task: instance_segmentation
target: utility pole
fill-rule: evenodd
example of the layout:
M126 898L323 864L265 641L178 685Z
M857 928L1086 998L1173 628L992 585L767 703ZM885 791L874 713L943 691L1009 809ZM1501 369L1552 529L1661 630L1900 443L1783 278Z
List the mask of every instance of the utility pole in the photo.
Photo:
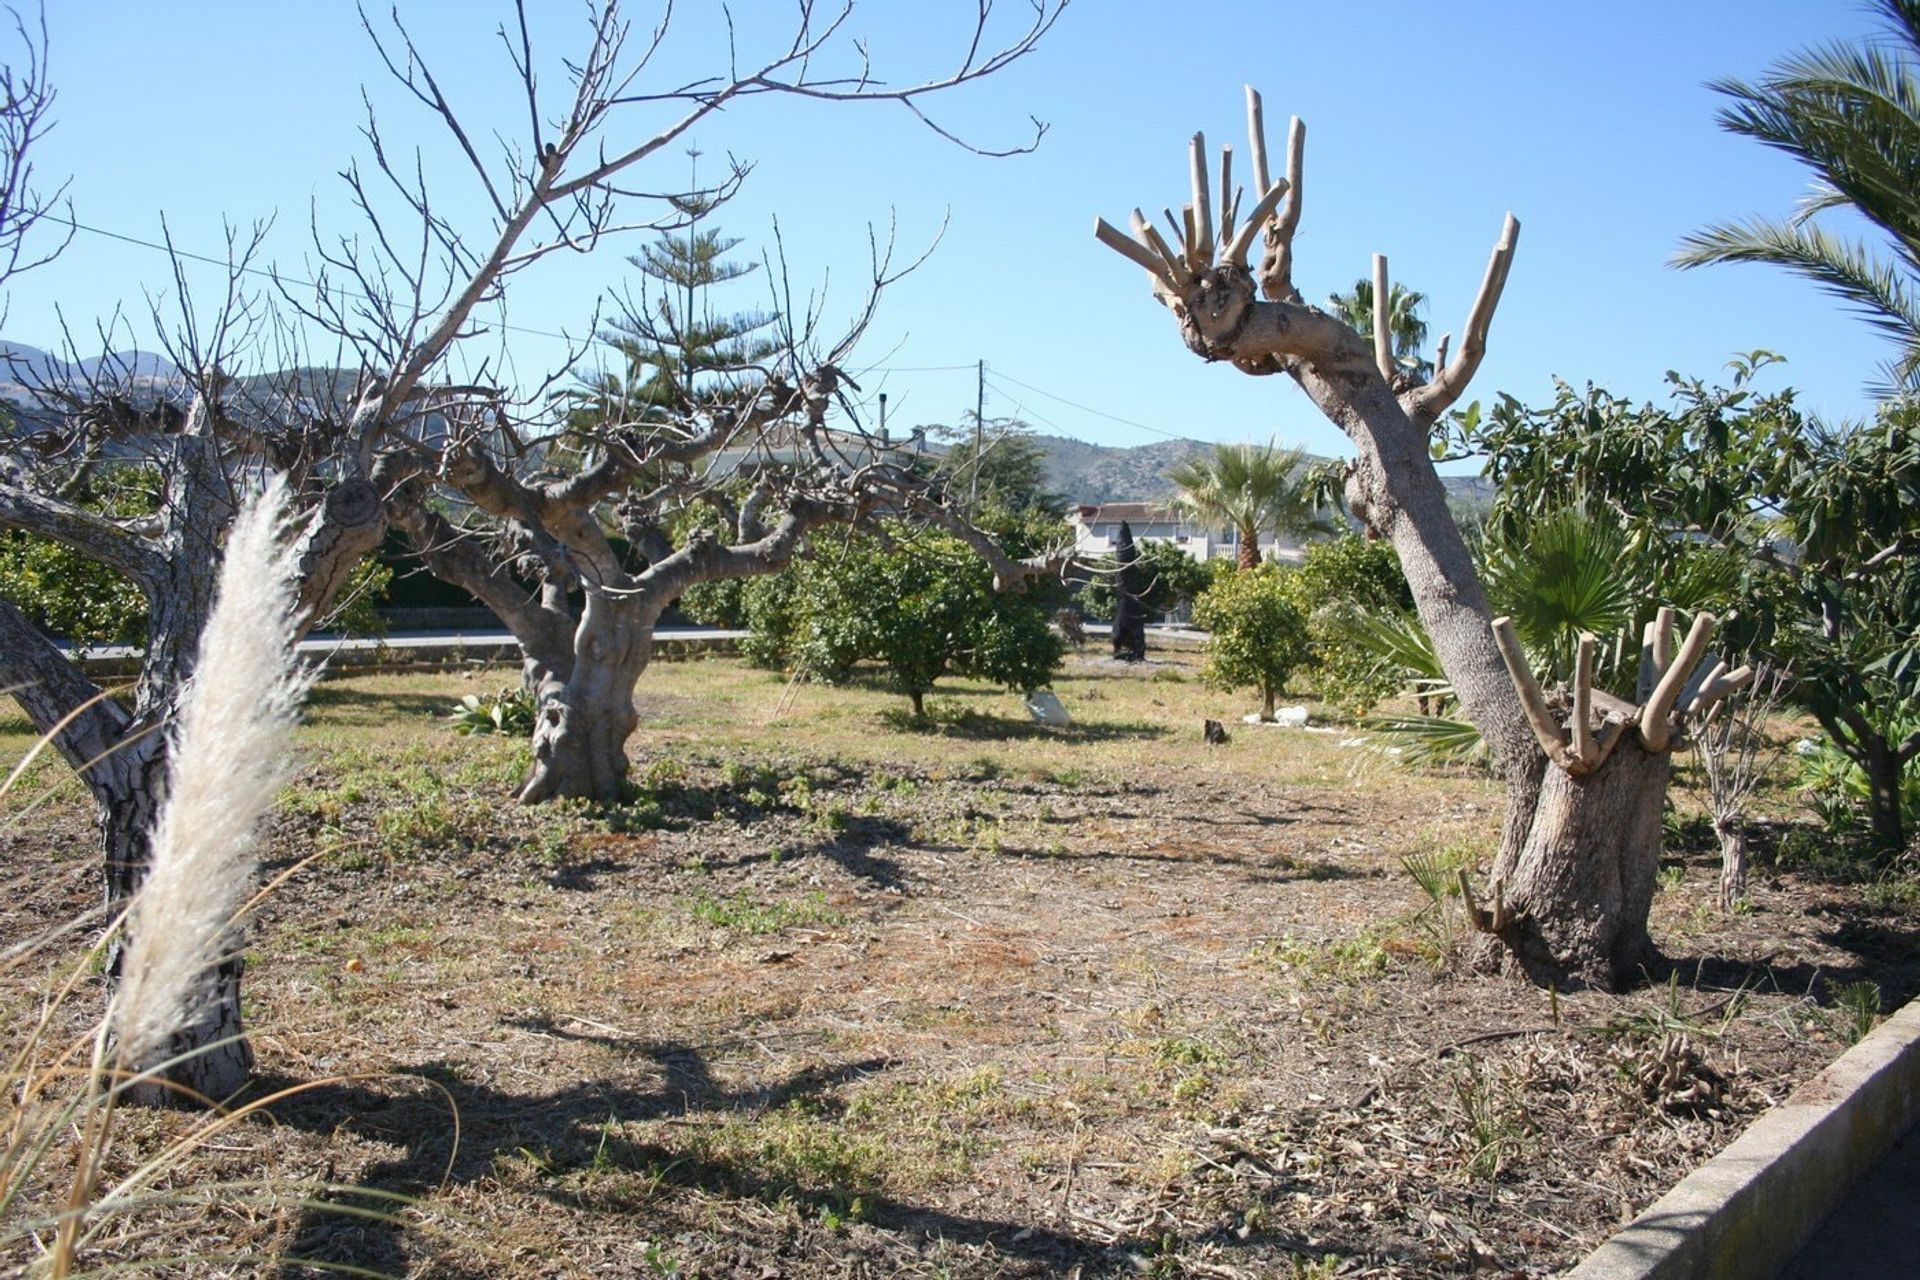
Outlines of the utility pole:
M977 503L978 482L983 453L984 393L984 358L977 361L977 385L974 454L972 461L968 510L970 516L974 513Z
M888 393L883 391L878 394L879 412L879 424L878 431L880 444L884 450L889 444L889 438L886 417L887 413Z

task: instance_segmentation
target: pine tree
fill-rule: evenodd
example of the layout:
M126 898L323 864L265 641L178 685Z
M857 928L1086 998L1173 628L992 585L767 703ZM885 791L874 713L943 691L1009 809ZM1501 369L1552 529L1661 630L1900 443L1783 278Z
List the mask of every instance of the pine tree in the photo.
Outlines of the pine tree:
M575 413L588 412L598 419L614 411L635 418L666 410L680 410L727 395L740 382L742 373L773 356L780 346L765 334L779 318L771 311L716 311L711 304L710 291L753 274L760 264L726 260L741 240L700 224L717 202L711 195L693 194L674 202L688 221L684 232L668 232L626 261L641 274L639 299L629 299L622 316L603 327L599 337L625 361L624 374L601 374L570 394L578 403Z

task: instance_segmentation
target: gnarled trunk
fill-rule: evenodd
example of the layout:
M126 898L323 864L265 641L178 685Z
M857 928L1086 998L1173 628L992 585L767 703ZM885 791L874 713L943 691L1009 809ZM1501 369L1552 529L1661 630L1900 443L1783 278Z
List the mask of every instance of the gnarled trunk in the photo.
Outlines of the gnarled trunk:
M155 1061L124 1064L129 1071L156 1069L153 1080L128 1091L126 1100L145 1105L191 1105L222 1101L239 1091L250 1079L255 1058L241 1028L241 993L244 959L237 950L203 976L203 994L192 1016ZM163 793L169 763L168 738L162 731L145 732L136 724L123 740L127 744L89 770L103 850L105 900L109 919L117 918L130 903L150 865L150 834ZM117 981L127 940L123 933L109 948L107 970L110 981Z
M619 601L599 593L590 593L576 631L572 658L563 675L552 671L532 677L537 704L532 767L518 794L521 802L531 804L562 797L614 804L622 798L629 770L626 744L638 727L633 690L650 661L654 619L659 609L643 609L637 601Z
M1535 982L1567 988L1584 986L1619 987L1638 975L1654 954L1647 927L1662 845L1664 801L1670 775L1670 756L1627 739L1595 771L1577 776L1555 766L1546 770L1524 830L1511 830L1491 874L1501 894L1489 924L1510 959Z

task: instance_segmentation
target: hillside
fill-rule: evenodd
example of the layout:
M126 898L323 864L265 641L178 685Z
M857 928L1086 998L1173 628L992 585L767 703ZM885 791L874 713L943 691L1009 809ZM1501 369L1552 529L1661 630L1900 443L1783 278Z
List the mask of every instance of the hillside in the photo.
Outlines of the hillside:
M1167 472L1186 458L1211 451L1211 444L1193 439L1179 439L1132 447L1105 446L1061 436L1036 434L1031 439L1045 457L1047 490L1063 495L1071 505L1090 505L1114 501L1149 501L1170 496L1174 488L1166 479ZM1443 476L1443 483L1454 502L1483 506L1491 497L1491 484L1480 476ZM1309 463L1321 461L1320 456L1308 455Z

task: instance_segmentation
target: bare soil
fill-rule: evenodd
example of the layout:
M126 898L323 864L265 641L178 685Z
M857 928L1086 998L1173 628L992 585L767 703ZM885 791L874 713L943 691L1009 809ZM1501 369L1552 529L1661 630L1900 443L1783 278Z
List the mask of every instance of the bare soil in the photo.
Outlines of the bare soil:
M197 1150L171 1182L267 1178L308 1196L216 1194L133 1223L93 1264L192 1250L311 1260L154 1274L319 1276L343 1265L406 1277L1323 1276L1547 1275L1563 1269L1846 1047L1866 980L1888 1010L1920 990L1920 916L1910 882L1762 866L1743 911L1717 912L1710 841L1677 841L1655 912L1666 964L1629 994L1553 993L1462 968L1457 902L1431 899L1408 870L1482 865L1498 828L1500 792L1473 774L1416 774L1351 743L1355 730L1314 733L1237 724L1240 699L1204 689L1179 655L1147 674L1076 665L1057 687L1078 723L1065 731L1029 726L1009 694L956 685L922 729L881 688L798 689L729 661L658 666L644 681L634 803L613 810L512 808L501 800L525 758L516 742L451 736L433 714L507 674L355 678L320 691L305 766L273 835L278 868L322 852L268 899L251 932L249 1002L264 1087L300 1090ZM19 886L0 903L0 944L13 945L87 908L95 892L86 812L69 783L42 808L0 820ZM10 1025L24 1028L65 957L5 974ZM188 1122L174 1113L129 1116L115 1160L129 1165ZM1206 716L1230 721L1230 744L1200 744ZM100 997L90 985L67 1013L78 1032Z

